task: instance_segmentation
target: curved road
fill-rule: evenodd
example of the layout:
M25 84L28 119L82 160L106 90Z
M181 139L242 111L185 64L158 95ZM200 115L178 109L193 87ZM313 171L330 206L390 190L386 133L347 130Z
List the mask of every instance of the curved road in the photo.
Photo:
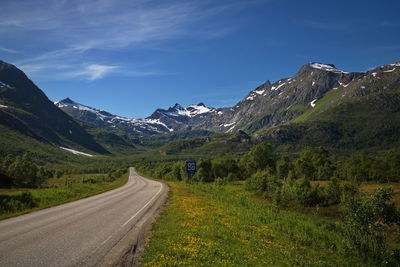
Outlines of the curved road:
M162 183L146 179L136 174L131 167L128 182L123 186L114 190L98 195L58 206L0 221L0 266L92 266L99 262L135 225L167 188Z

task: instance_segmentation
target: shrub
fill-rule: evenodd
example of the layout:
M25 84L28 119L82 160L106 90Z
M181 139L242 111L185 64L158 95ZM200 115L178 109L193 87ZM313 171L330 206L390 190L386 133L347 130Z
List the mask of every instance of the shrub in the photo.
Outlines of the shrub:
M266 192L271 194L270 195L271 197L280 186L280 183L276 176L272 174L270 170L263 170L265 171L260 171L254 174L248 179L246 181L245 185L246 189L250 191L254 191L258 193L262 193Z
M321 191L319 187L313 188L312 187L308 179L304 178L298 179L286 179L282 186L281 192L280 192L282 200L293 201L305 206L313 206L318 204L322 202Z
M343 202L344 216L344 230L346 247L356 251L358 255L366 259L371 258L380 264L389 259L389 254L386 241L388 232L393 224L399 224L399 213L393 203L387 202L391 199L392 189L378 189L374 194L366 198L362 198L357 195L356 197L345 197Z
M38 204L36 200L35 200L30 192L24 192L19 195L0 195L0 214L5 213L12 213L27 209L31 209L38 206Z
M323 205L326 206L328 206L338 204L341 202L342 191L343 191L341 186L336 178L333 178L327 185L323 190L325 194L324 195Z

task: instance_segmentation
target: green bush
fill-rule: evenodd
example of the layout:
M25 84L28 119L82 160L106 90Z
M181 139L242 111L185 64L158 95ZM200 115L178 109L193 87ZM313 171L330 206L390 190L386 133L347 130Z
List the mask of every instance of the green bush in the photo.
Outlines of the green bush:
M322 201L321 192L318 187L312 188L312 187L308 179L304 178L298 179L286 179L283 184L281 190L281 197L285 200L289 201L293 201L305 206L313 206L321 203Z
M25 188L37 188L41 186L45 181L53 176L52 172L42 167L37 166L31 159L27 153L22 156L13 157L10 155L7 156L0 161L0 173L7 177L11 178L11 186Z
M387 247L387 236L392 226L395 224L399 225L400 219L399 213L394 204L387 201L391 200L393 189L378 189L373 195L363 198L358 195L351 197L344 198L343 206L344 216L344 231L346 246L349 249L354 250L362 257L366 259L371 258L379 264L387 263L390 259Z
M254 191L258 193L262 193L266 192L271 194L271 197L275 191L280 187L280 183L278 179L275 175L271 174L271 170L264 170L258 172L254 174L248 179L246 180L245 184L245 188L250 191Z
M323 204L324 206L328 206L338 204L341 202L341 198L343 190L338 181L336 178L333 178L327 185L323 190L324 194L323 199L324 197Z
M0 195L0 214L7 213L12 213L27 209L31 209L38 206L38 204L36 200L35 200L30 192L24 192L18 195Z

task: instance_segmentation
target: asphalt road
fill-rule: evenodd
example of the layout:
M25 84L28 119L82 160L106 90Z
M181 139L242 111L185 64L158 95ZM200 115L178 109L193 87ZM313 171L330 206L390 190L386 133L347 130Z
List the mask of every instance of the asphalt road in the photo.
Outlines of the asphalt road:
M114 190L95 196L54 207L20 216L0 221L0 266L94 266L132 229L141 217L145 215L147 211L162 193L166 190L166 186L158 182L149 180L135 174L131 167L129 181L123 186Z

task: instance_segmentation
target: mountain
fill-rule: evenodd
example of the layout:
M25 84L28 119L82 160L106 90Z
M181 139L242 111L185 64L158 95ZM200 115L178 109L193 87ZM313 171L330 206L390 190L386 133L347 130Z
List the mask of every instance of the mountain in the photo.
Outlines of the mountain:
M59 108L72 117L79 121L87 123L95 127L111 130L120 130L131 135L140 136L155 135L169 133L175 131L186 131L196 129L203 129L212 128L207 122L213 113L218 116L222 114L220 109L206 107L203 103L182 107L179 103L167 109L158 109L150 116L144 119L127 118L112 114L106 111L97 109L86 105L80 104L68 98L53 103Z
M175 130L185 130L194 128L201 129L209 129L208 125L204 125L204 122L206 122L214 115L219 115L221 109L211 108L205 106L204 103L200 103L196 105L190 105L186 107L176 104L172 107L166 110L162 109L158 109L148 118L158 120L164 123L170 127Z
M348 72L338 69L332 64L311 63L303 65L294 76L281 79L273 83L268 81L253 90L233 107L221 108L210 108L201 103L184 107L178 104L166 109L157 109L152 115L145 119L127 119L102 111L72 102L67 99L55 104L77 120L86 122L98 127L121 129L132 133L151 134L165 133L169 131L199 129L203 129L218 132L236 132L243 130L249 133L253 133L263 128L282 125L313 109L316 103L331 91L340 88L345 88L352 82L366 74L354 72ZM122 119L122 123L119 123L118 117Z
M106 150L99 144L106 144L108 150L112 149L114 140L118 141L119 149L128 146L127 154L136 145L160 144L173 140L213 135L213 133L238 134L247 133L260 140L267 140L275 145L292 149L307 145L321 145L339 148L358 149L371 147L380 148L400 145L400 119L399 115L400 91L400 62L377 67L369 72L349 72L338 69L333 64L311 63L305 64L292 77L284 78L272 83L268 81L253 90L233 107L219 108L210 108L201 103L184 107L178 104L166 109L158 109L145 119L126 118L98 109L78 103L68 98L52 104L43 93L22 72L12 65L2 62L0 66L0 125L6 126L32 138L60 146L69 145L101 153ZM213 147L208 138L202 138L207 146ZM189 146L185 143L178 149L171 149L171 151L180 150ZM71 117L83 123L78 125ZM174 147L180 146L178 141Z
M9 134L17 131L19 138L31 138L43 143L58 146L77 148L86 151L98 153L108 153L108 151L95 141L76 121L54 105L47 97L23 72L13 65L0 61L0 127L3 129L0 131L2 148L6 147L10 147L15 150L23 151L24 147L19 147L23 142L17 142L12 145L6 143L13 137Z
M173 129L169 127L160 120L148 118L149 119L131 119L115 115L108 112L77 103L69 98L65 99L54 103L54 104L72 117L79 121L87 123L95 127L111 130L120 130L135 135L153 135L173 131Z
M392 64L381 66L367 72L354 75L347 83L342 82L339 86L333 88L311 102L309 107L288 123L265 128L257 132L255 136L260 139L266 140L279 146L285 145L288 149L295 149L302 146L309 145L317 146L321 145L339 149L388 149L400 146L400 61Z

